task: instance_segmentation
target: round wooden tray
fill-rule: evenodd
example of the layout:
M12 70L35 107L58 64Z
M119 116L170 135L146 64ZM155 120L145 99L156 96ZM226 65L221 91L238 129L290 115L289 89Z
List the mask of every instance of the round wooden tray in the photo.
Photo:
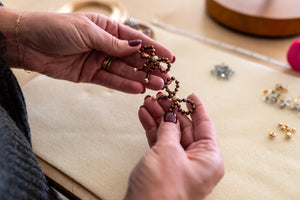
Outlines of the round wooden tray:
M206 8L210 16L217 21L222 24L237 31L249 34L258 36L271 37L284 37L289 36L296 35L300 33L300 1L298 0L226 0L206 0Z

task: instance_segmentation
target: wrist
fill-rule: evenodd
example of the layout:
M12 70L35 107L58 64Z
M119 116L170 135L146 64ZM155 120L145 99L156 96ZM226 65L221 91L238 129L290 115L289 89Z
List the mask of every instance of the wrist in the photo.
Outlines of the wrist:
M1 40L0 42L1 54L0 56L4 58L6 62L10 65L17 66L19 65L19 61L17 37L16 33L17 21L18 17L22 14L20 12L3 7L0 7L0 20L1 18L0 27Z

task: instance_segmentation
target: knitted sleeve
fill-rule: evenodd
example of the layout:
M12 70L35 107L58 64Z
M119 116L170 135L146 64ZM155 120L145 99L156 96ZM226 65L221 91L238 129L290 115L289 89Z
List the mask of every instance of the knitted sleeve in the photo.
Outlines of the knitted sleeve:
M30 130L28 125L27 116L24 99L20 88L13 74L9 67L0 56L0 199L11 200L38 200L53 200L60 199L57 194L49 185L33 153L30 142Z

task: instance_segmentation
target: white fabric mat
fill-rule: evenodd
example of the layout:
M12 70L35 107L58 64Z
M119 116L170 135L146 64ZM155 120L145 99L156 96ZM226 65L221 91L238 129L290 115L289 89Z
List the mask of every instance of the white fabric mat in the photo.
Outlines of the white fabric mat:
M219 137L220 144L224 158L226 175L208 198L212 200L256 200L260 199L269 200L295 200L300 198L300 115L290 110L283 110L273 105L266 104L263 100L262 90L274 88L277 82L288 86L289 91L287 95L296 98L300 93L300 78L286 74L269 68L231 55L192 39L164 31L159 29L155 29L156 39L170 48L176 54L176 61L171 69L171 73L180 81L179 97L185 97L193 91L201 97L214 121ZM143 102L144 95L130 95L109 90L100 86L85 84L76 84L50 78L43 76L39 76L23 87L27 104L32 133L32 138L34 151L37 155L74 179L103 199L112 200L122 199L126 191L129 174L139 159L148 148L146 138L139 123L137 113L139 107ZM216 64L226 63L236 71L233 77L227 81L217 79L209 73ZM292 140L286 140L276 125L282 121L298 129ZM278 136L271 141L268 135L269 131L278 132Z

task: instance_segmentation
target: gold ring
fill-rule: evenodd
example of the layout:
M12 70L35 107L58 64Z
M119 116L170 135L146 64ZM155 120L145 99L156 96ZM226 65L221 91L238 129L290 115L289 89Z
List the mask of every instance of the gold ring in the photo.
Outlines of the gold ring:
M101 68L108 72L109 72L112 61L117 57L111 56L109 56L105 58L102 64Z

